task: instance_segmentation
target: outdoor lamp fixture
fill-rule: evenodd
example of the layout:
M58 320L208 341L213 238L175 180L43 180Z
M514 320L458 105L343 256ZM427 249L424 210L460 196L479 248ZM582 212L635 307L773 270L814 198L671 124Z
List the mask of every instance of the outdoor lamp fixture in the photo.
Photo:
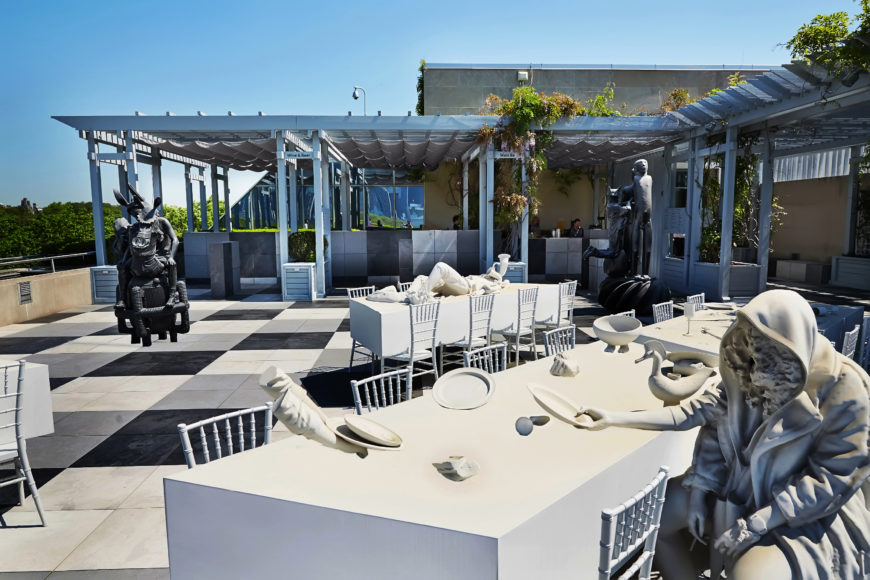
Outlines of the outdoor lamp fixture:
M362 91L363 98L364 102L364 116L368 115L367 114L366 109L366 100L367 96L364 88L359 86L354 86L354 90L352 96L354 100L358 100L360 96L360 91Z

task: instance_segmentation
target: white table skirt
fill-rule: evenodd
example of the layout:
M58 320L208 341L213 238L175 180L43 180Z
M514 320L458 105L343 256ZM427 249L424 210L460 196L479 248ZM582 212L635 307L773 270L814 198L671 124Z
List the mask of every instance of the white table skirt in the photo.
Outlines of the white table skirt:
M606 353L601 342L579 346L571 353L581 361L581 373L573 379L549 375L550 357L497 374L494 394L486 405L466 412L438 407L428 390L422 396L368 415L401 435L404 447L396 451L373 451L364 459L294 437L165 478L165 489L170 569L174 580L286 577L328 579L346 578L478 580L482 579L597 578L601 509L620 503L638 491L664 463L677 475L690 464L695 432L663 433L617 428L594 432L579 430L554 418L524 438L513 427L517 417L546 414L526 389L530 381L552 388L580 404L625 410L661 406L646 387L651 362L632 363L644 350L633 343L628 354ZM480 474L462 482L449 481L432 466L452 455L464 455L479 462Z
M43 364L28 363L25 366L25 371L23 389L22 419L23 432L25 439L31 438L53 433L54 429L48 366ZM18 369L17 365L8 369L7 388L15 390L18 377ZM0 363L5 364L17 362L9 357L0 358ZM3 390L2 377L2 371L0 371L0 390Z
M358 342L379 356L391 356L407 351L410 341L410 305L369 301L362 298L350 300L350 316L351 336ZM537 323L557 321L559 284L511 284L507 289L495 295L492 319L492 332L510 329L517 324L518 304L518 288L539 287L535 316ZM467 338L470 326L469 296L455 296L441 299L436 334L436 344L450 344Z

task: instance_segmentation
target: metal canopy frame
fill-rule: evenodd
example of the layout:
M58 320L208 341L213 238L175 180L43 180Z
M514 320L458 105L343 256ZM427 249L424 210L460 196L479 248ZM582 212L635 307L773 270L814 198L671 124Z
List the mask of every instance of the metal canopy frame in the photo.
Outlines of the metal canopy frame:
M481 267L493 261L492 210L495 159L506 156L476 142L479 129L496 121L492 116L271 116L260 114L256 116L150 116L138 114L133 116L54 116L56 120L75 128L88 145L98 264L105 265L106 253L101 233L103 227L100 164L117 165L121 188L138 185L137 163L151 164L155 193L162 190L160 166L163 159L185 165L188 230L193 231L193 183L200 182L200 201L205 207L205 168L210 167L213 203L216 207L218 182L224 182L224 198L229 209L229 169L277 172L281 263L287 262L287 225L296 230L295 174L302 159L313 164L315 189L318 291L323 294L329 284L329 267L322 245L323 235L329 240L330 221L325 216L331 202L328 162L341 163L343 176L351 168L434 169L446 159L457 159L463 164L463 228L468 229L468 165L474 158L480 158L480 185ZM870 139L870 75L864 73L848 84L829 78L820 68L793 62L661 116L599 117L582 116L553 123L554 146L547 153L550 168L593 167L664 148L668 164L687 159L694 168L711 149L702 146L705 139L727 133L726 145L719 148L733 164L738 133L756 130L765 137L759 148L768 164L774 157L858 145ZM728 273L719 276L720 295L727 295ZM349 192L342 190L342 213L348 212ZM726 170L725 192L731 191L731 171ZM522 239L522 259L526 259L527 241ZM663 256L654 256L653 274ZM702 216L692 215L693 230ZM291 200L289 217L286 213L288 194ZM762 175L772 175L772 169L763 168Z

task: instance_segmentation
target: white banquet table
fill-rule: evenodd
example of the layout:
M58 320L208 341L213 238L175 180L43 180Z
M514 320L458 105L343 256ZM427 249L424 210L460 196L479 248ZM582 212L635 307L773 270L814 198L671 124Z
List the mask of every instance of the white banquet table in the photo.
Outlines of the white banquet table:
M662 405L645 386L651 363L633 364L643 347L633 343L628 354L607 353L600 342L578 346L572 354L581 360L582 372L575 378L550 376L548 358L497 374L495 392L487 404L467 412L438 407L428 390L422 396L368 415L401 435L404 445L397 451L372 451L364 458L327 448L296 436L164 479L170 564L173 579L197 578L224 579L250 577L420 579L463 579L596 578L601 508L618 504L637 492L664 463L680 474L690 463L695 432L655 432L615 428L596 432L580 430L555 418L523 438L513 427L517 417L547 414L525 388L529 381L544 385L581 404L628 410ZM460 483L446 479L432 465L456 454L478 461L481 473Z
M360 298L349 300L351 337L380 357L387 357L407 351L410 340L410 325L409 304L376 302ZM559 285L555 284L526 284L518 283L511 285L495 295L492 318L492 332L497 332L511 328L517 321L517 298L519 289L537 286L539 289L535 313L536 322L554 322L557 318ZM436 336L437 344L450 344L467 338L469 327L469 296L453 296L440 299Z

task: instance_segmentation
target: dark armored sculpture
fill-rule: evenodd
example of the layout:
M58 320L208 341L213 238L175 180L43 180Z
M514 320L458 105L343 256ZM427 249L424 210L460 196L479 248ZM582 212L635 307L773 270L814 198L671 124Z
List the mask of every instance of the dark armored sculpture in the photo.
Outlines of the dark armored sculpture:
M605 210L608 230L609 248L601 250L591 246L583 253L586 258L591 256L605 258L604 270L607 277L599 285L598 302L612 313L634 309L640 314L649 314L653 304L670 299L670 290L656 279L649 278L649 249L651 245L651 229L650 224L652 180L648 173L648 165L645 159L636 161L632 170L633 180L631 185L610 190L610 198Z
M116 236L113 248L118 259L118 285L115 309L119 332L131 334L131 342L151 346L151 334L158 334L159 339L165 339L168 334L172 342L177 342L177 333L187 333L189 329L189 306L185 283L177 281L177 269L174 257L179 244L177 236L168 220L156 214L156 209L161 203L161 198L155 198L154 207L150 206L129 184L130 197L128 201L116 188L114 192L117 202L126 207L130 216L136 220L132 225L124 218L117 219L113 225Z

